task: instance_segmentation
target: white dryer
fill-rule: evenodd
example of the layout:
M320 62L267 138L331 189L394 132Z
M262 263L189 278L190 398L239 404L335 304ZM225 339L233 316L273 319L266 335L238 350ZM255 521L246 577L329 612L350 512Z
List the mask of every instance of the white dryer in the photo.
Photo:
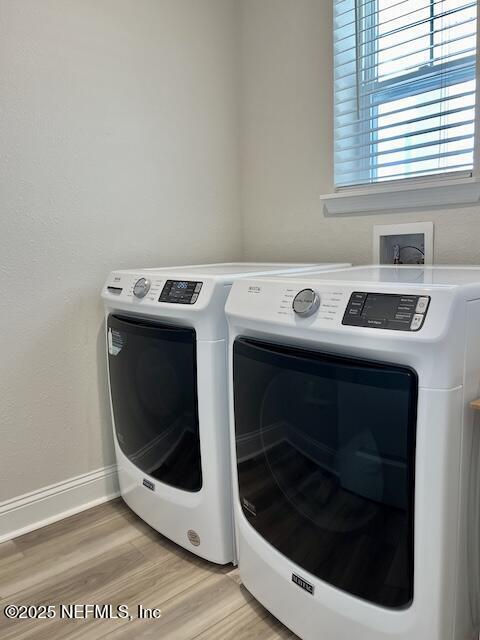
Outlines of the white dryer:
M304 640L477 640L480 626L480 420L471 403L480 396L480 267L409 267L361 267L321 274L241 280L233 285L226 307L230 338L230 365L233 376L231 407L234 509L241 579L248 590L277 617Z
M109 275L102 292L106 314L106 329L110 392L115 446L121 493L126 503L146 522L173 541L213 562L226 563L233 561L232 524L228 423L226 327L224 308L227 295L234 280L249 275L308 270L315 265L293 264L252 264L233 263L225 264L115 271Z

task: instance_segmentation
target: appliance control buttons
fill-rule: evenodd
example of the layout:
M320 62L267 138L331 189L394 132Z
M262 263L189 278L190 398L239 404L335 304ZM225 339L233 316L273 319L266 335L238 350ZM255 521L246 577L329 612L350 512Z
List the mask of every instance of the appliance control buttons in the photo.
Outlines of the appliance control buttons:
M427 297L419 297L418 300L416 308L416 313L421 314L425 313L427 309L429 302L429 298Z
M308 288L298 292L294 299L292 306L295 313L303 317L308 317L314 314L319 309L320 303L320 296L313 290Z
M355 327L365 327L398 331L419 331L424 324L431 300L430 296L405 295L393 293L361 292L352 292L344 313L342 324Z
M138 298L142 298L146 296L150 288L151 284L149 280L145 278L140 278L135 284L133 290L134 295Z
M367 293L359 292L353 292L351 298L352 303L355 302L364 303L367 297Z
M411 327L410 327L412 331L418 330L421 326L423 322L424 316L423 314L417 314L419 313L415 314L411 323Z

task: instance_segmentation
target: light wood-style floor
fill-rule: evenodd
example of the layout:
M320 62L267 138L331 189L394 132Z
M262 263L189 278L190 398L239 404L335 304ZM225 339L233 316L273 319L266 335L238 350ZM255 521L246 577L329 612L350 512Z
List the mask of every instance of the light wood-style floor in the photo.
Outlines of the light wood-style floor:
M240 583L238 572L232 565L220 567L200 559L170 542L145 524L118 499L0 545L0 639L5 640L71 640L75 639L142 640L275 640L297 638L259 605ZM12 603L29 605L52 604L86 604L128 604L133 620L63 620L59 619L25 620L8 620L3 613L5 605ZM141 620L136 617L138 604L162 609L162 618L155 620Z

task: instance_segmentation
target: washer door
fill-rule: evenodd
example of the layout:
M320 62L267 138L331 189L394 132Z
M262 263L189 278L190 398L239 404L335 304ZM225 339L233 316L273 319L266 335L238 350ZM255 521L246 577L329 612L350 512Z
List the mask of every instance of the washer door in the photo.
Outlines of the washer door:
M202 485L197 394L196 351L196 335L194 329L153 323L137 319L111 315L108 319L107 336L111 395L116 435L120 448L133 464L150 476L175 487L189 491L199 491Z
M413 541L414 483L417 377L413 370L404 367L347 358L241 338L234 343L234 389L237 465L241 506L248 521L270 544L295 563L319 578L353 595L386 607L405 607L413 600Z

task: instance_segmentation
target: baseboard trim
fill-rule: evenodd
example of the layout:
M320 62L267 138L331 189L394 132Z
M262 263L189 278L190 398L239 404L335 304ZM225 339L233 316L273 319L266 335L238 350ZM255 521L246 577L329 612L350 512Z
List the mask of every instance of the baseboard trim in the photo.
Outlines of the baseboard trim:
M117 470L116 465L112 465L95 470L5 501L0 504L0 543L7 541L34 530L117 497L119 493Z

